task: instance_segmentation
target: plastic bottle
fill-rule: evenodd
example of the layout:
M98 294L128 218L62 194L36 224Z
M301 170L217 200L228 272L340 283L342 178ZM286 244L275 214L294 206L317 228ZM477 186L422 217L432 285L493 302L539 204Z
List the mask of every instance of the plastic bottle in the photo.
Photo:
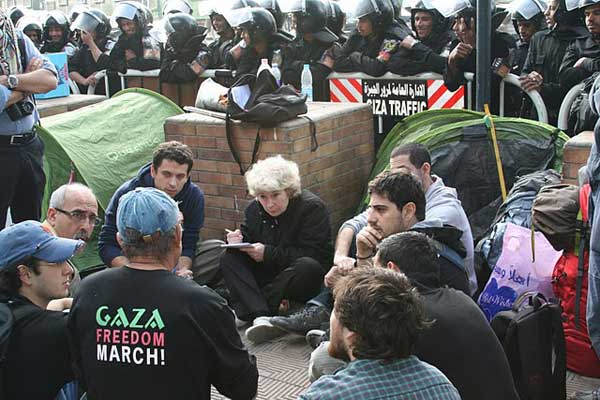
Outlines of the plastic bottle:
M271 68L268 62L268 59L266 58L262 58L261 60L261 64L258 69L256 76L259 76L260 74L263 70L267 70L271 72Z
M281 86L281 73L277 63L273 63L272 68L271 66L271 71L273 75L274 76L278 86Z
M309 64L305 64L301 76L301 92L307 96L307 101L313 101L313 82Z

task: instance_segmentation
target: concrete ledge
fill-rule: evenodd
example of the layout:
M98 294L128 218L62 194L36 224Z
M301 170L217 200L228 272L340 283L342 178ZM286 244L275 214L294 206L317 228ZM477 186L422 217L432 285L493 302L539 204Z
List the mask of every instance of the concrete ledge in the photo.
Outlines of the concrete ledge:
M592 131L584 131L573 137L566 142L563 151L563 168L562 170L563 182L576 185L578 184L578 170L583 166L587 164L587 160L594 140L594 135Z
M42 100L36 100L37 107L41 118L71 111L106 100L106 97L101 95L83 95L70 95L66 97Z

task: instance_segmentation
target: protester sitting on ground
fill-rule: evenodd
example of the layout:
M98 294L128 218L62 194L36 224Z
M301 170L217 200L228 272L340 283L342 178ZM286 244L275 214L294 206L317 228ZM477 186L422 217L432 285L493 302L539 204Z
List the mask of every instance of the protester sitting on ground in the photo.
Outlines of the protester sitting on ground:
M143 5L135 1L122 1L116 4L112 17L117 21L121 33L110 55L109 64L110 70L122 73L126 73L128 69L134 69L142 71L160 69L161 46L158 40L151 36L149 32L151 25L145 9Z
M398 43L411 33L409 28L404 24L400 24L398 20L394 19L394 11L389 0L358 0L353 4L354 10L350 13L358 19L357 29L351 34L345 43L340 54L335 56L334 70L340 72L362 72L372 76L381 76L387 72L387 64L391 56L397 49Z
M43 22L42 45L40 49L40 53L53 53L62 52L66 53L69 58L75 54L77 47L70 41L71 37L71 32L69 28L69 21L66 15L61 11L56 10L49 13L45 20Z
M200 26L194 18L190 14L176 13L171 13L164 18L164 28L167 38L164 51L163 50L159 77L162 82L182 83L185 82L196 81L208 67L209 63L209 49L203 42L206 35L206 28Z
M290 301L303 303L318 293L324 276L332 262L333 254L329 214L323 201L311 192L302 190L298 165L277 155L257 162L245 175L249 193L256 198L246 207L244 222L241 228L227 234L227 242L232 245L245 242L251 245L237 249L228 249L221 258L220 267L231 296L230 304L240 321L254 322L252 327L247 329L246 335L249 340L258 343L268 340L284 333L270 325L268 316L277 315L280 309L285 310Z
M60 238L47 231L43 225L36 221L24 221L0 231L0 302L7 303L14 318L5 360L1 361L3 391L0 395L1 399L54 399L62 386L73 379L67 332L67 314L62 311L71 307L71 299L66 299L73 270L67 261L84 245L84 241ZM6 322L3 318L2 329Z
M125 265L130 261L123 254L115 235L117 231L116 219L120 198L126 193L138 187L154 187L166 193L178 203L183 216L183 230L182 253L177 264L176 273L181 276L192 277L191 267L199 236L199 232L204 222L204 195L201 189L195 184L191 182L190 175L193 164L193 155L191 150L188 146L176 141L159 144L154 153L152 162L141 168L137 176L122 184L112 197L105 214L105 223L99 235L99 255L108 267L120 267Z
M392 270L405 274L421 295L423 300L425 318L433 324L422 333L416 343L415 354L420 359L440 369L457 388L463 400L518 400L518 395L515 388L507 358L501 345L480 309L469 297L458 291L441 286L437 250L433 242L421 233L405 232L392 235L382 241L374 260L375 266ZM330 374L346 364L343 359L332 358L327 351L329 342L325 341L312 353L309 371L310 380L314 381L324 374Z
M327 28L327 4L321 0L296 0L286 2L282 12L292 13L296 28L296 37L293 43L285 48L283 58L285 62L282 68L282 79L284 83L292 84L297 90L301 89L301 76L305 65L309 65L312 77L313 101L329 101L329 82L326 77L332 72L334 61L333 52L339 52L340 48L337 43L338 37Z
M81 13L71 25L71 29L79 33L81 45L75 54L69 61L69 77L76 82L81 93L87 93L89 86L98 86L95 91L96 94L107 94L103 85L99 85L95 77L98 71L107 69L109 65L109 58L111 51L115 44L113 40L108 37L111 31L111 26L110 21L106 14L100 10L96 9L89 9Z
M251 399L256 395L258 375L254 357L249 356L236 331L234 316L224 300L210 289L179 277L172 273L181 255L182 228L180 222L181 215L175 201L164 192L153 188L137 188L121 196L117 217L118 232L116 236L129 262L122 268L104 270L86 278L74 300L69 321L69 332L79 380L90 398L99 399L137 398L144 399L210 399L211 384L223 395L235 399Z
M43 31L41 23L36 19L32 17L25 17L19 19L19 21L15 27L20 30L31 39L36 48L40 49L42 44L42 31Z
M406 36L402 41L396 53L392 55L388 65L389 71L400 75L413 75L425 72L443 73L448 58L442 54L447 52L451 41L453 37L450 25L450 20L446 18L435 8L430 5L428 1L419 0L411 8L411 24L414 34Z
M549 0L547 9L544 14L546 18L546 23L549 29L536 33L531 40L527 57L522 71L524 75L520 79L522 87L525 91L537 90L541 95L548 111L549 123L556 124L559 109L565 94L569 88L559 85L559 69L567 48L577 37L589 35L584 25L578 9L567 11L565 0ZM533 118L535 111L530 100L526 99L525 108L521 111L521 115Z
M431 159L429 153L425 147L419 144L409 144L399 146L392 151L390 159L391 170L406 168L420 181L425 191L425 220L439 220L444 224L458 228L462 233L460 241L466 250L464 262L469 278L469 288L468 292L471 296L477 289L477 282L475 274L473 259L473 241L470 226L467 218L457 197L455 189L445 186L441 178L431 173ZM305 334L312 329L320 329L323 323L326 323L329 317L330 299L330 291L326 289L320 295L308 302L304 308L286 318L276 318L272 320L273 324L288 331ZM343 270L347 270L353 267L356 261L353 246L356 236L367 224L369 210L367 210L342 224L336 239L335 246L334 265L339 267Z
M386 269L367 270L357 270L336 283L334 291L335 303L330 322L331 340L328 345L328 351L331 356L345 360L349 363L333 375L326 375L315 381L299 399L316 399L320 400L360 398L364 400L385 398L392 399L461 399L458 391L440 370L415 356L415 345L430 323L426 318L421 298L405 275Z
M46 214L46 218L42 224L45 229L50 232L59 237L85 241L88 242L91 238L94 228L99 225L101 221L98 217L98 207L96 198L91 189L84 185L79 183L64 184L58 188L51 194L49 202L49 207ZM73 295L78 287L80 281L80 277L77 269L73 266L74 272L74 276L71 281L70 288L70 294Z

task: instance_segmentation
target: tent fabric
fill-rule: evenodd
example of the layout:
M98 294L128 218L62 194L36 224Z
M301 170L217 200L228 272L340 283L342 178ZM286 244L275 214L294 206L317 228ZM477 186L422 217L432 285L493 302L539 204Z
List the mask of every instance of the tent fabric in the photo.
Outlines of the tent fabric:
M482 113L463 110L433 110L416 114L397 124L387 136L378 153L376 164L371 174L371 179L388 167L390 155L393 149L399 145L409 143L421 143L427 147L432 156L432 172L442 178L446 185L456 188L460 199L471 224L474 238L479 237L488 228L501 204L499 179L489 129L485 126ZM540 122L516 118L495 117L494 120L507 189L510 189L518 177L535 171L550 169L561 170L563 146L569 138L565 133L552 126ZM368 203L366 196L362 207Z
M169 117L182 114L183 110L166 98L157 93L142 88L132 88L121 91L111 98L99 103L73 111L44 118L39 132L46 148L44 166L47 176L43 208L47 210L50 194L61 185L68 182L71 172L74 171L74 180L90 187L98 199L100 216L103 217L106 208L114 192L122 183L136 175L139 169L150 160L157 145L165 141L164 122ZM74 259L75 266L80 270L102 264L97 253L96 238L99 228L97 228L92 241L88 244L84 253Z

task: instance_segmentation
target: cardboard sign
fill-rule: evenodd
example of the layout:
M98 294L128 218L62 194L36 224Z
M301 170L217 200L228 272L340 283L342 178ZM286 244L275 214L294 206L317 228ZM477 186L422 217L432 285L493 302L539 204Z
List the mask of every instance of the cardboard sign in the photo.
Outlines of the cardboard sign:
M49 92L42 94L34 94L35 98L39 100L63 97L68 96L70 92L69 81L69 77L67 57L66 53L62 52L60 53L46 53L44 54L55 67L57 72L58 85L57 88Z

